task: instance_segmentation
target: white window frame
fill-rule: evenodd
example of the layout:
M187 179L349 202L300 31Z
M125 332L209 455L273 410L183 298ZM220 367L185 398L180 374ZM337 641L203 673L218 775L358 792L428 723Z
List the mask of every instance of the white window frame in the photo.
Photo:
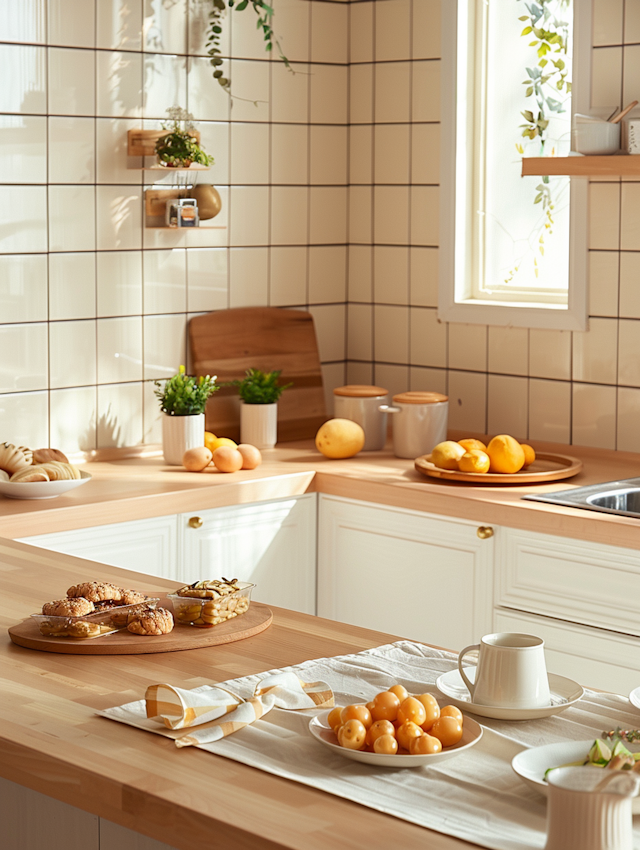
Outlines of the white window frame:
M456 268L456 227L459 239L469 234L469 230L456 221L456 195L462 191L473 192L473 185L463 185L465 167L457 168L457 130L459 117L457 108L458 38L458 8L461 3L473 2L480 3L485 0L444 0L442 8L441 95L441 160L438 318L443 321L491 325L568 330L586 330L588 325L588 178L571 177L570 199L571 205L568 304L482 301L470 297L465 271L461 263ZM588 112L590 108L592 31L592 0L574 0L574 32L572 82L572 114Z

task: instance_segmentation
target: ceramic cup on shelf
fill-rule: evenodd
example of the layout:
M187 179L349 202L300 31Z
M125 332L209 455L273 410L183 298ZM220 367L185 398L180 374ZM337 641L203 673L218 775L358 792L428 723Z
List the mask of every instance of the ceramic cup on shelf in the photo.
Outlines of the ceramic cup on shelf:
M471 696L472 702L478 705L494 706L504 708L537 708L549 706L551 702L544 652L544 640L532 635L505 632L485 635L479 644L468 646L459 653L458 668ZM474 682L470 681L462 666L463 656L474 650L479 651L478 663Z
M447 438L448 407L448 396L433 392L408 391L393 396L393 405L380 405L380 411L393 414L393 442L395 457L414 459L431 452L434 447Z
M369 451L381 450L385 447L387 432L387 414L380 407L388 404L388 391L381 387L365 385L348 385L334 389L334 417L354 421L363 428L365 435L365 441L362 451Z
M575 151L584 155L610 155L618 152L620 148L620 123L614 123L577 114L574 116L573 133L573 147Z

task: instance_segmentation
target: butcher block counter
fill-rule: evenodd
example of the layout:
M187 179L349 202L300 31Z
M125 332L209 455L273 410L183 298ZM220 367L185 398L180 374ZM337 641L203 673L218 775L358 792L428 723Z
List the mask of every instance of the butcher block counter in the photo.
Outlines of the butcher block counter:
M42 550L11 541L0 542L1 679L0 777L184 850L201 850L207 846L241 850L328 850L349 850L389 846L424 847L445 850L472 846L468 843L441 835L338 798L196 749L177 749L171 740L96 716L96 711L142 697L147 686L163 680L187 689L292 664L313 658L360 651L394 640L392 636L275 608L273 625L260 635L234 643L184 652L121 656L73 656L34 651L11 644L5 630L34 611L34 599L57 599L69 584L98 578L140 588L141 575ZM148 576L144 591L168 591L176 584Z
M264 463L255 470L224 474L212 468L199 475L164 464L159 448L148 447L147 456L123 457L115 450L109 458L79 464L93 475L91 482L54 500L28 501L0 498L0 537L16 538L231 505L239 505L317 492L468 520L625 547L640 549L637 519L521 500L522 494L550 492L597 483L640 476L640 454L534 442L536 450L572 455L582 460L584 468L576 477L550 484L486 486L427 479L414 469L413 461L394 457L390 444L385 451L364 453L348 460L329 460L321 456L310 441L284 444L263 453Z

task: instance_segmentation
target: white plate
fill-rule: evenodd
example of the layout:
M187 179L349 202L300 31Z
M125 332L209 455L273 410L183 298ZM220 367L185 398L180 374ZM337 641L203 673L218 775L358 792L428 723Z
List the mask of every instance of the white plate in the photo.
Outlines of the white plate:
M17 499L46 499L55 498L68 491L88 482L91 478L90 473L80 470L81 478L69 480L32 482L12 482L0 481L0 494L6 497Z
M632 705L640 710L640 687L633 690L629 695L629 699Z
M546 707L521 709L479 705L471 702L471 696L457 668L440 676L436 682L437 688L448 697L452 704L463 710L485 717L503 720L528 720L542 718L560 713L578 701L584 695L584 689L577 683L570 679L553 674L548 675L552 704ZM471 681L475 681L476 667L465 667L465 672Z
M330 711L326 711L311 719L309 726L310 732L323 745L344 757L373 766L394 768L405 767L413 768L428 765L438 765L450 758L454 757L474 746L481 739L483 731L481 726L474 720L468 717L464 717L463 730L463 737L458 744L439 753L415 755L387 755L354 750L342 747L337 742L337 738L327 721Z
M535 747L520 752L512 760L512 769L525 783L547 797L548 786L544 779L545 772L550 768L560 766L585 759L597 736L585 741L569 741ZM635 797L632 802L632 809L635 814L640 814L640 797ZM638 746L624 742L631 751L638 751Z

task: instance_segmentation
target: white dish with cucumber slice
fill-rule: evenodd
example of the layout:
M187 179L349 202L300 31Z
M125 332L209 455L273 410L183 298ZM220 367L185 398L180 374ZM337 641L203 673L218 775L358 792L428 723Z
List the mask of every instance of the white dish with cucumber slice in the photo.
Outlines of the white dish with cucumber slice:
M545 745L524 750L515 756L512 761L512 767L515 773L528 785L546 797L548 788L545 778L545 773L550 769L563 766L585 764L594 745L594 739L583 741L569 741ZM630 743L624 742L622 746L640 760L640 743ZM634 814L640 814L640 796L632 799L632 810ZM593 765L592 769L604 770L604 765ZM611 749L609 742L601 742Z

